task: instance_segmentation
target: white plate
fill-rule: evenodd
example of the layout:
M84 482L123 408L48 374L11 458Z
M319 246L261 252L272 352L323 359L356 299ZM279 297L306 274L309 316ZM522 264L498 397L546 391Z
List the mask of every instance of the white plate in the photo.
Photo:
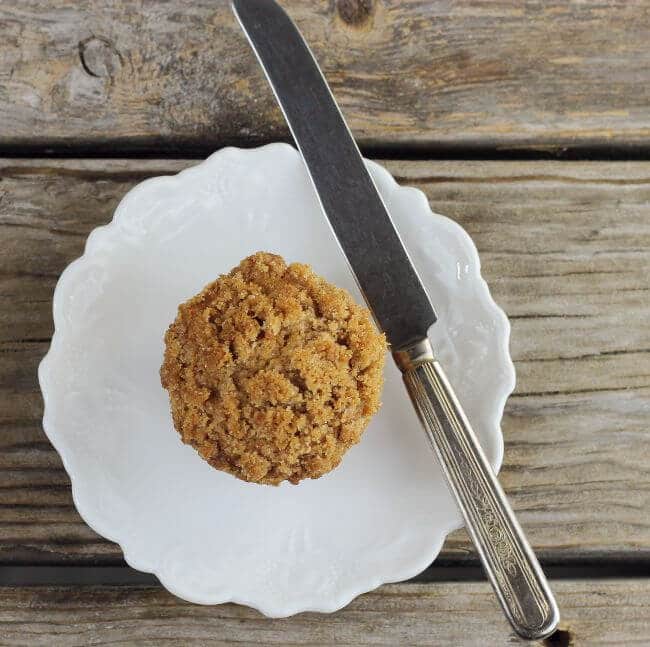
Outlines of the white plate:
M306 262L330 281L349 290L361 302L355 282L321 212L297 151L286 144L274 144L253 150L223 149L202 163L175 176L150 179L135 187L121 202L111 223L90 233L84 255L65 269L54 294L55 332L49 352L38 369L45 404L44 429L61 456L71 479L75 506L94 531L120 544L127 562L136 569L156 574L166 589L187 600L208 605L234 600L277 618L308 610L331 612L380 584L412 577L433 562L448 532L461 526L461 519L409 402L396 367L388 359L382 409L337 469L320 479L276 488L245 483L212 468L191 448L182 444L172 425L167 396L159 381L164 331L175 316L178 304L258 249L279 253L288 261ZM500 467L503 448L499 424L506 398L514 387L514 369L508 353L509 325L504 313L491 300L473 243L460 227L447 218L432 214L423 192L398 186L383 166L367 162L440 316L430 336L493 467Z

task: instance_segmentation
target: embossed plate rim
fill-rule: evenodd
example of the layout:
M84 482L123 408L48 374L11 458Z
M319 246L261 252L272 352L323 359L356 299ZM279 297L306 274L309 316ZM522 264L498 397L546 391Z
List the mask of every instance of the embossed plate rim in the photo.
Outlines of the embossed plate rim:
M307 596L290 604L266 599L256 591L236 594L228 591L217 597L208 597L189 591L155 565L141 561L131 550L132 546L121 528L107 527L97 516L93 509L82 502L78 482L71 464L69 450L52 421L51 380L55 379L53 361L65 333L62 296L63 288L70 278L79 272L84 272L89 260L127 211L129 202L148 186L179 186L206 165L214 164L228 156L235 156L240 164L255 166L256 160L270 156L297 157L297 150L286 144L276 143L253 149L225 148L213 154L208 160L173 175L147 179L132 189L122 201L116 210L114 219L108 224L93 230L89 236L83 256L71 263L61 275L54 296L55 329L50 350L39 366L39 380L45 403L43 423L45 432L61 456L65 468L70 476L74 503L83 519L94 531L121 545L126 560L132 567L156 574L166 588L180 597L196 603L207 604L234 602L251 606L272 617L282 617L305 611L332 612L346 605L355 597L384 583L408 579L426 568L438 555L447 534L462 526L459 522L437 525L437 537L431 537L429 549L418 556L382 566L381 572L370 574L352 586L346 586L328 599ZM497 427L507 398L514 387L514 369L508 353L509 325L506 317L490 297L488 287L478 272L477 281L477 297L498 323L495 341L505 373L493 409ZM420 210L431 213L426 197L419 189L399 186L387 169L373 162L367 162L383 190L416 201ZM441 215L439 224L453 232L480 271L480 264L476 250L469 236L456 224ZM502 437L497 433L493 439L493 465L499 468L503 455Z

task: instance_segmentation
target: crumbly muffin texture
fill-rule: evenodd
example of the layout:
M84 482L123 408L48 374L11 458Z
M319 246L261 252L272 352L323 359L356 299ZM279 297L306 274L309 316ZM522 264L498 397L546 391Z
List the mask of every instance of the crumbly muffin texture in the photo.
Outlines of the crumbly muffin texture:
M199 294L179 306L178 315L165 335L166 350L161 371L162 385L168 390L174 424L184 443L192 445L209 464L246 481L276 485L286 480L296 483L305 478L317 478L336 467L349 447L358 442L371 417L379 409L386 344L384 336L377 332L366 309L356 304L347 292L328 283L305 264L286 264L280 256L259 252L243 260L235 269L206 286Z

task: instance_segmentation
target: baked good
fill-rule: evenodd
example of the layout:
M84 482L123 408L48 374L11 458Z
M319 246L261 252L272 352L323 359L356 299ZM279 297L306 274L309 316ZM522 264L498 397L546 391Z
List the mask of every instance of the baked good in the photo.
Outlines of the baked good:
M179 306L178 314L165 335L166 346L160 381L169 393L173 422L183 441L191 445L213 466L246 481L276 485L286 480L296 483L305 478L317 478L336 467L349 447L358 442L370 419L379 408L386 344L384 336L376 331L367 309L355 303L348 293L315 274L308 265L295 263L288 266L280 256L259 252L243 260L235 269L206 286L200 293Z

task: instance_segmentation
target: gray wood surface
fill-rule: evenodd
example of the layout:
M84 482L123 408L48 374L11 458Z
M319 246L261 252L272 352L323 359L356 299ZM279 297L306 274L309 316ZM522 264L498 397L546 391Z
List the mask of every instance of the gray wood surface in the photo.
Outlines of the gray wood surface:
M507 452L501 480L534 546L546 563L591 563L598 558L618 560L647 559L650 554L650 450L647 439L650 410L650 222L650 163L468 162L387 161L387 165L401 183L417 186L426 192L434 210L457 219L474 238L482 258L484 274L498 303L506 309L512 324L511 346L518 373L518 387L508 404L503 424ZM119 548L95 535L78 517L72 504L67 476L41 429L42 404L36 378L36 366L46 350L52 330L51 295L60 271L81 252L90 229L108 221L120 197L134 184L147 176L175 172L193 162L150 160L2 160L0 166L0 441L0 561L7 563L121 563ZM463 532L454 534L446 543L441 559L456 564L476 560Z
M504 162L497 157L650 158L650 4L644 0L459 0L281 0L312 46L359 142L378 155L422 160L384 162L400 182L425 190L433 209L460 221L476 242L494 298L509 314L518 383L504 416L505 462L500 478L539 556L555 572L597 578L553 581L562 614L561 631L543 647L650 645L650 447L650 162ZM465 581L392 584L362 596L334 615L303 614L287 620L269 620L239 605L204 607L183 603L158 587L106 585L121 580L122 569L60 568L56 565L122 565L120 548L91 532L73 508L68 477L41 429L42 404L35 373L52 335L51 296L60 272L81 253L89 231L108 221L122 194L145 177L175 172L195 162L179 159L122 160L132 154L200 157L226 144L247 145L289 137L281 115L225 0L10 0L0 3L0 156L58 155L117 159L0 159L0 578L47 583L59 572L60 582L96 581L98 586L0 587L0 645L214 644L267 645L518 645L486 583L466 581L478 573L476 556L463 531L449 536L439 560L451 568L430 570L428 580L459 576ZM443 156L488 157L496 161L430 161ZM636 579L602 579L615 573Z
M384 147L525 149L558 151L575 147L609 151L615 146L631 149L647 147L650 130L650 84L646 83L650 64L650 5L644 0L626 0L457 2L412 0L283 0L314 50L361 144ZM233 141L250 143L288 135L266 84L224 0L150 2L142 0L11 0L0 4L0 116L0 147L82 147L111 154L141 148L168 151L189 146L216 147Z
M306 613L287 619L268 620L255 611L231 604L209 607L187 604L157 588L100 587L0 589L0 642L4 645L76 646L129 644L148 645L174 644L191 645L280 645L284 647L326 645L444 646L491 647L534 644L519 640L510 630L487 583L453 583L387 585L357 599L344 609L331 615ZM603 647L647 645L650 634L650 580L596 580L553 581L563 618L557 635L542 643L546 647Z

